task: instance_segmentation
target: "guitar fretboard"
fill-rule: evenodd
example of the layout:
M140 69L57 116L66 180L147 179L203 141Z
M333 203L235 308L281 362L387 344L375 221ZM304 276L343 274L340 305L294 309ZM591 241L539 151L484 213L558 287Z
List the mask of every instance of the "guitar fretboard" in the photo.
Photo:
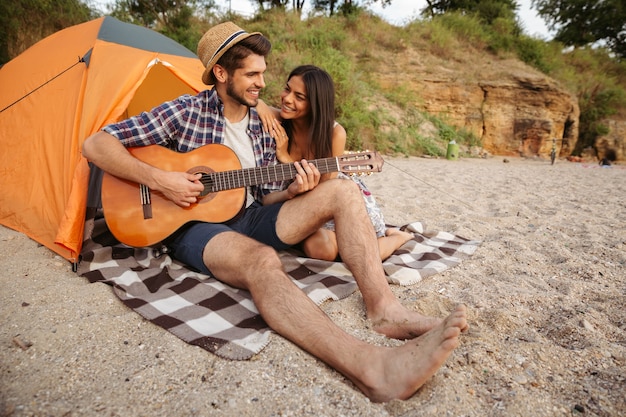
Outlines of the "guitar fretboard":
M250 186L293 179L297 173L294 164L280 164L278 165L250 168L238 170L215 172L204 174L201 180L208 192L216 192ZM317 167L321 174L339 171L338 157L332 157L308 161Z

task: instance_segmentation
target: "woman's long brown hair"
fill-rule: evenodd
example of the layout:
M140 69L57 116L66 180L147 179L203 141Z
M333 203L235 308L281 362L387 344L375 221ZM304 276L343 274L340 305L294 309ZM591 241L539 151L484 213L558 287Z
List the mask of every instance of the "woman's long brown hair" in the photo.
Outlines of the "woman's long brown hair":
M309 120L309 134L311 150L315 159L324 158L332 156L332 138L335 120L335 102L334 104L335 92L334 85L331 77L325 70L313 65L303 65L295 68L288 76L288 81L294 76L301 76L305 86L310 109ZM292 142L292 125L290 120L285 120L283 124L289 137L288 151L290 151Z

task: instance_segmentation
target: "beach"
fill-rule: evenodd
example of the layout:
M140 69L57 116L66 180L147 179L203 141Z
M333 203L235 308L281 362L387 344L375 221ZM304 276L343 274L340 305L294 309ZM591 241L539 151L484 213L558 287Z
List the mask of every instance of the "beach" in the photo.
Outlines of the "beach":
M496 156L450 160L434 158L386 156L383 171L363 178L381 206L387 224L401 225L420 220L428 231L444 231L482 242L477 251L457 266L410 286L391 286L395 294L406 305L425 314L444 317L460 302L468 307L470 330L461 336L459 346L440 369L411 399L372 404L349 380L278 335L272 333L269 345L249 361L226 360L185 342L126 307L105 283L91 283L72 272L69 262L20 233L0 226L0 416L503 416L626 416L626 164L603 168L595 162L572 163L567 161ZM361 297L358 291L347 298L320 306L342 328L359 338L379 345L396 346L402 343L374 333L367 322Z

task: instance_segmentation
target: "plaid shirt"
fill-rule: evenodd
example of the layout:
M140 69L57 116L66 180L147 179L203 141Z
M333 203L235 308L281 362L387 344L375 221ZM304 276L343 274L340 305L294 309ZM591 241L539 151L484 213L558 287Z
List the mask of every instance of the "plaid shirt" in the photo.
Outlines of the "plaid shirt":
M195 96L184 95L174 100L164 103L148 112L144 112L123 121L105 126L102 130L118 138L125 147L133 147L153 145L161 145L180 152L187 152L207 144L224 144L224 126L223 105L216 91L212 89L203 91ZM252 142L257 166L265 166L277 164L275 141L262 130L260 120L255 109L250 108L250 119L247 132ZM256 200L261 201L263 196L271 192L283 189L283 182L275 182L252 187L252 193Z

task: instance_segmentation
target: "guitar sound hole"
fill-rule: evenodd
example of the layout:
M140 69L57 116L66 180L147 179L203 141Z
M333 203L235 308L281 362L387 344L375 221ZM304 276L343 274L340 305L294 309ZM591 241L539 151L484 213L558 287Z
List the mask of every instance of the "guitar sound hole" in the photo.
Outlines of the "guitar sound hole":
M210 175L206 174L207 173L202 173L201 182L203 183L204 187L203 191L201 192L200 197L204 197L211 193L211 191L213 188L213 180Z

